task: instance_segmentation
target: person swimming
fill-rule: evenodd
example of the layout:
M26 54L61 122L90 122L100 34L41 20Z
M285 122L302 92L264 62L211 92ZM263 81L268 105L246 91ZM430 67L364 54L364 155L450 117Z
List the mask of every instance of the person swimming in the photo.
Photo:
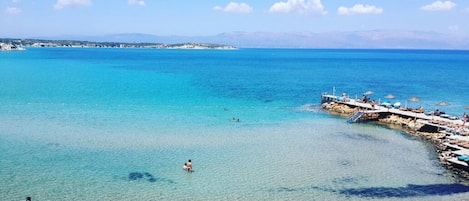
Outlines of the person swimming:
M192 163L190 158L187 163L186 163L188 167L192 170Z

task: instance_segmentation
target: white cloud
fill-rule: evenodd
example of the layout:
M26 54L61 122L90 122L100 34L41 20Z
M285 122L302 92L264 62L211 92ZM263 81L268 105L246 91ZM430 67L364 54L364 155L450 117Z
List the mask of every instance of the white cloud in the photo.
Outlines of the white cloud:
M324 6L322 5L321 0L287 0L287 2L278 2L274 4L270 7L269 12L274 13L290 13L309 14L315 14L324 15L328 12L324 10Z
M128 4L130 5L134 5L145 6L145 1L141 0L128 0Z
M340 15L346 15L365 14L379 14L383 13L383 9L372 5L369 5L357 4L352 7L348 8L343 6L339 7L337 12L339 16Z
M218 6L213 7L214 10L222 11L232 13L251 13L253 9L252 7L245 3L230 2L227 6L224 7Z
M55 3L54 8L59 10L65 8L65 7L82 6L90 6L92 4L91 0L57 0L56 5Z
M5 9L5 13L10 14L18 14L22 12L22 10L18 8L14 7L9 7Z
M419 9L426 11L443 11L450 10L457 5L454 2L450 1L436 1L431 4L423 6Z

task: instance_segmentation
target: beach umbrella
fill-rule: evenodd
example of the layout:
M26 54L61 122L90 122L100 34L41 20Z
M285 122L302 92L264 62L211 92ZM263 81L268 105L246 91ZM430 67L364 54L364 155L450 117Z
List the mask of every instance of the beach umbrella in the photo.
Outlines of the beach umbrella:
M443 101L439 102L435 105L438 106L446 106L451 105L447 102Z
M393 94L389 94L383 97L387 99L392 99L396 98Z
M364 92L364 94L363 94L365 97L370 95L374 93L374 92L369 90L369 91ZM366 99L369 100L369 97Z
M390 94L387 95L383 97L386 99L382 102L384 103L380 103L380 99L379 102L379 104L385 106L387 109L388 107L388 112L389 110L389 108L393 106L387 99L394 99L395 97L394 95Z
M374 93L373 91L367 91L363 94L366 95L370 95Z
M438 106L441 106L442 107L450 105L449 103L444 101L441 101L436 104L434 105ZM437 108L435 108L434 115L437 111ZM437 114L435 115L439 115L441 114Z
M449 103L444 101L441 101L437 103L436 106L442 106L442 107L450 105ZM435 110L436 112L436 107Z
M417 102L421 100L419 97L414 96L408 99L407 100L412 102ZM407 109L407 101L406 102L405 106Z
M417 102L421 100L419 97L414 96L408 99L408 100L412 102Z

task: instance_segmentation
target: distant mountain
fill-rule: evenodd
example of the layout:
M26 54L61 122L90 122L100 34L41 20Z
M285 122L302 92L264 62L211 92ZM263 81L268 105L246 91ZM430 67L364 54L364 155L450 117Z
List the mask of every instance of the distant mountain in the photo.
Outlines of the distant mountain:
M431 32L405 31L361 31L359 32L341 32L319 33L306 32L296 33L275 33L257 32L253 33L243 32L233 32L220 34L212 38L214 43L227 44L231 44L240 47L268 47L291 48L401 48L424 49L469 49L469 37L459 37Z
M243 48L400 48L423 49L469 49L469 37L457 36L432 32L408 31L374 30L372 31L334 32L321 33L305 32L282 33L262 32L229 32L211 36L160 36L148 34L129 33L127 34L117 34L98 36L65 36L50 38L39 37L46 39L80 40L100 42L159 43L167 43L171 44L178 43L205 43L230 45Z

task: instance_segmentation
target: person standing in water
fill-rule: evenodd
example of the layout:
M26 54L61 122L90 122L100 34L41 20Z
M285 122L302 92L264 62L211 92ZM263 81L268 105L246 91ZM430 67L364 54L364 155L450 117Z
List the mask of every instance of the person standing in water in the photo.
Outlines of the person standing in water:
M187 170L185 171L191 172L192 170L192 166L191 159L189 159L188 162L184 163L183 168L183 170Z
M190 171L189 166L188 168L187 163L184 163L183 168L183 170L188 171Z
M190 158L187 163L186 163L188 168L191 170L192 170L193 166L192 168L192 163Z

